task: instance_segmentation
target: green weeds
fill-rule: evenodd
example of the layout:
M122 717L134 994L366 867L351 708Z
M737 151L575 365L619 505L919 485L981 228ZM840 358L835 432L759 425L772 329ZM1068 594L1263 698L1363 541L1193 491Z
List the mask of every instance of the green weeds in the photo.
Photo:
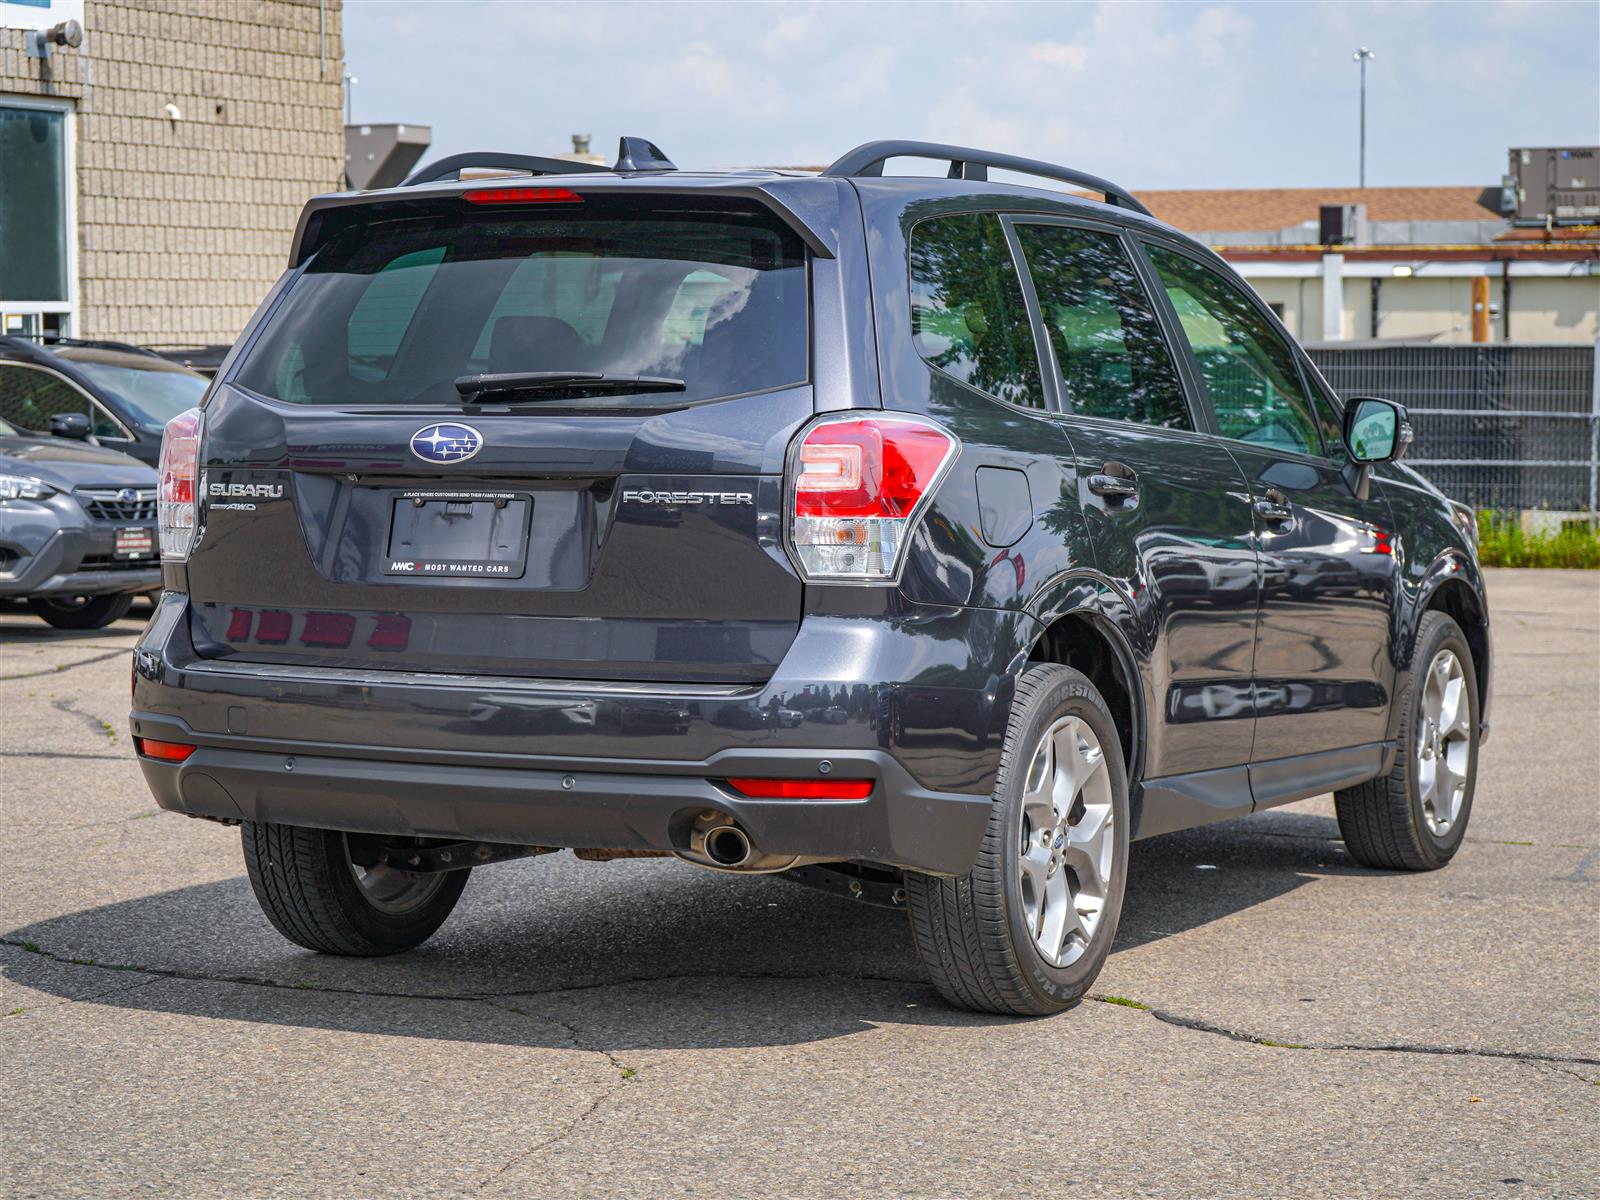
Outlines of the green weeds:
M1515 514L1508 516L1485 510L1479 512L1479 560L1485 566L1591 569L1600 569L1600 531L1585 521L1569 522L1556 531L1525 532Z

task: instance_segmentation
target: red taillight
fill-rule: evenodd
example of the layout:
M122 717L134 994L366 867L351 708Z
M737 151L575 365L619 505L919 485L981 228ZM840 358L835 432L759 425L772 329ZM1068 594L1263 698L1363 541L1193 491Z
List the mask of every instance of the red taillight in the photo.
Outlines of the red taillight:
M266 610L261 612L257 624L256 641L266 644L282 644L288 641L292 627L292 618L289 613L277 610Z
M403 615L388 614L376 616L373 630L368 639L367 646L375 650L403 650L408 646L411 623L410 618Z
M940 426L925 419L902 415L822 418L803 434L795 452L790 484L791 544L807 578L866 581L893 579L907 546L912 525L960 448L957 440Z
M463 199L473 204L569 203L582 203L583 197L565 188L553 187L497 187L471 190L463 193Z
M194 753L197 747L190 744L175 743L146 738L135 737L134 741L137 753L143 756L163 761L176 762L183 762Z
M873 790L873 781L869 779L810 780L759 778L729 778L727 784L745 797L761 799L799 799L854 800L865 799Z
M355 629L355 616L345 613L312 612L307 614L303 623L300 640L304 646L317 646L346 647L350 645Z
M198 456L202 426L201 409L191 408L173 418L165 425L159 463L158 520L161 557L168 561L185 561L194 545L198 522L197 488Z

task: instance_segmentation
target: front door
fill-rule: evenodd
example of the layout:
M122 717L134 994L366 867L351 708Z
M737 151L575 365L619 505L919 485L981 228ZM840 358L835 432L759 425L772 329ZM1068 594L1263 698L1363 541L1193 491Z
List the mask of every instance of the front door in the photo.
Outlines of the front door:
M1273 803L1303 773L1304 757L1382 742L1394 672L1389 660L1389 617L1395 578L1388 509L1379 495L1363 501L1354 492L1333 408L1311 389L1289 341L1244 286L1177 248L1151 244L1148 251L1183 329L1220 435L1246 478L1263 576L1254 670L1255 739L1251 759L1257 765L1299 758L1302 763L1252 770L1258 803ZM1336 776L1344 767L1338 755L1330 755L1323 766Z
M1152 691L1146 745L1143 834L1249 811L1251 803L1246 778L1254 726L1250 684L1258 605L1258 573L1245 480L1226 447L1197 423L1172 352L1135 263L1132 249L1115 228L1016 217L1012 226L1030 273L1062 413L1077 458L1083 507L1099 569L1126 598L1142 643L1133 649L1151 665ZM1164 784L1174 776L1186 777L1180 791L1166 796Z

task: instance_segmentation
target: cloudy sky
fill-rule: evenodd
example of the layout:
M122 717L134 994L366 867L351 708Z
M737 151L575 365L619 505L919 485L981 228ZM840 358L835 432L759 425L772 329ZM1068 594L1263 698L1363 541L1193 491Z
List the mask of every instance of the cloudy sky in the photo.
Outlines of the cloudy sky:
M537 153L567 150L571 132L592 132L596 149L610 155L621 132L653 138L681 167L824 164L858 142L888 136L948 141L1063 161L1138 187L1309 186L1356 183L1358 71L1351 54L1361 44L1378 52L1368 69L1368 181L1373 184L1489 183L1499 178L1508 146L1600 143L1600 6L1595 0L1383 3L1030 3L984 0L943 3L540 3L529 0L345 0L344 21L356 121L432 124L436 154L487 148Z

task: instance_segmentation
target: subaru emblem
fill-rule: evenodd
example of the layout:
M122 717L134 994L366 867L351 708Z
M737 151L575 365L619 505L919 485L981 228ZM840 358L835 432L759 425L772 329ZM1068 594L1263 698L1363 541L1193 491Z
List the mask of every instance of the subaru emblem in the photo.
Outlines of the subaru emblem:
M446 422L427 426L417 431L411 438L410 447L413 454L427 462L446 463L463 461L476 455L483 446L483 438L479 431L469 425L453 422Z
M126 503L133 503L138 501L139 497L139 493L137 489L131 488L122 488L117 492L116 497L119 502Z

